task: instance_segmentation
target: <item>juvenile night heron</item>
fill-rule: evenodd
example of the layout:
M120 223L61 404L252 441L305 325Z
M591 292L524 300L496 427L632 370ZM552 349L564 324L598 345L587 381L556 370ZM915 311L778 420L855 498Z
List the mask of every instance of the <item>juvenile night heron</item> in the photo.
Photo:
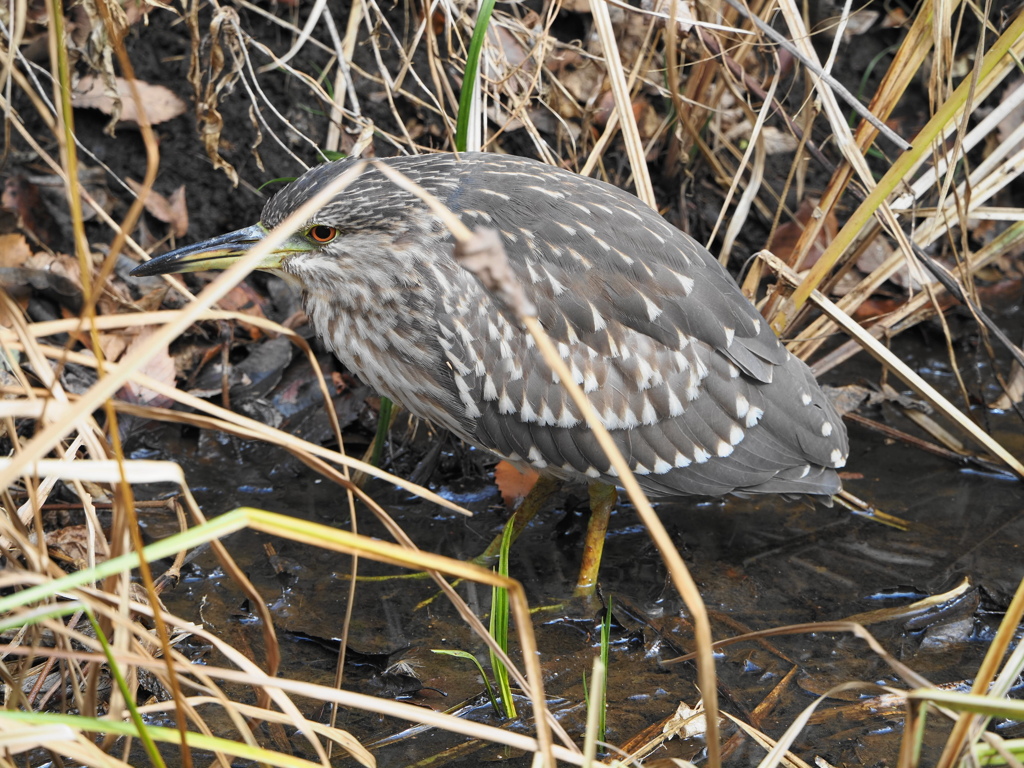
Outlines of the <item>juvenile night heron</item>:
M658 496L772 493L829 496L841 489L836 469L844 465L848 448L845 427L805 363L790 355L713 255L633 196L607 184L523 158L479 153L391 158L383 161L429 191L471 227L482 225L498 229L512 267L538 309L540 319L648 494ZM564 389L514 318L452 257L453 239L442 222L422 201L371 166L259 265L300 286L311 324L351 372L412 412L499 456L557 478L615 485L616 474ZM224 268L252 247L291 212L351 166L344 160L316 167L275 195L265 206L260 223L153 259L131 272L140 276ZM595 573L581 575L581 590L593 589ZM591 524L591 533L603 539L602 524Z

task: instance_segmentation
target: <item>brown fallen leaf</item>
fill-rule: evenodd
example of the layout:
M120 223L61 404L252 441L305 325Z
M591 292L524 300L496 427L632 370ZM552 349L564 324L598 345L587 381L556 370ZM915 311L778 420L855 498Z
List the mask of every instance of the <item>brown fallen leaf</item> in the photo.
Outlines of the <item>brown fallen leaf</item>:
M214 20L210 24L204 47L207 51L200 67L192 67L189 81L196 95L195 108L197 126L208 157L215 168L224 171L235 187L239 182L237 171L220 153L221 135L225 121L217 108L222 92L229 92L240 75L243 57L239 55L240 45L226 14L215 14ZM192 34L199 34L198 27L193 27Z
M67 194L65 182L55 174L41 174L25 177L15 177L14 183L8 182L4 190L4 206L17 211L23 228L50 245L58 232L71 232L71 219L67 204ZM118 202L107 187L104 169L79 163L79 180L83 194L81 198L83 220L90 221L97 216L97 207L111 215Z
M171 208L172 218L168 223L172 225L172 230L176 238L184 237L188 230L189 222L188 211L186 201L186 196L185 185L181 185L171 193L168 199Z
M875 296L864 300L855 310L852 315L859 323L879 317L883 317L897 311L905 302L904 298L895 299L887 297Z
M151 252L156 248L161 245L166 235L166 232L155 233L146 216L139 218L137 226L137 233L135 239L144 250Z
M140 109L133 96L127 80L123 78L115 78L116 92L112 92L102 78L96 74L83 76L72 90L72 103L74 107L98 109L108 115L117 116L120 122L138 125L140 121ZM183 114L188 106L184 101L168 88L136 80L135 85L147 119L151 125L160 124Z
M997 126L996 130L1000 140L1005 141L1024 121L1024 104L1020 104L1015 108L1010 110ZM1010 96L1015 96L1018 89L1024 88L1024 76L1019 76L1011 81L1003 94L1001 101L1005 103ZM1016 152L1020 147L1019 143L1010 153Z
M135 303L139 311L156 311L162 306L164 298L168 295L169 287L166 283L159 287L148 292L139 297Z
M31 255L32 251L25 237L20 234L13 233L0 235L0 268L7 267L21 267Z
M597 60L574 50L562 50L546 58L544 64L559 82L561 87L551 91L549 98L550 108L566 120L574 120L580 118L592 102L596 102L602 90L605 77L605 69Z
M690 3L679 0L675 1L675 18L681 35L688 34L693 28L695 19ZM667 16L666 23L672 16L673 0L641 0L640 6L645 10Z
M881 27L885 29L900 27L904 26L908 20L908 13L903 9L895 7L888 11L882 22Z
M169 353L168 347L165 345L154 354L150 358L139 370L151 378L173 387L175 383L176 370L174 361ZM118 396L128 402L152 405L158 407L169 407L172 403L171 399L150 389L141 386L133 381L128 381L119 391ZM125 350L125 355L129 355L139 348L151 346L150 337L155 333L155 329L145 328L138 333Z
M52 232L53 222L44 203L38 186L23 176L18 175L7 179L4 184L0 205L16 214L20 228L36 237L42 243L52 246ZM9 264L6 266L20 266L20 264Z
M233 311L261 318L266 318L263 308L265 301L251 286L245 283L241 283L233 289L218 302L218 306L224 311ZM238 323L246 331L253 340L258 339L264 334L259 327L243 322Z
M151 188L144 202L145 209L158 220L171 225L171 231L175 238L181 238L187 234L188 226L188 214L185 199L185 186L181 185L168 196L164 196ZM143 188L139 183L129 178L126 184L137 194L141 194Z
M117 360L121 357L128 345L129 341L123 333L105 333L99 335L99 343L105 360Z
M770 250L777 256L792 266L797 256L794 251L801 235L810 222L817 205L818 200L804 199L795 215L795 221L791 221L779 226L771 242ZM829 213L814 242L803 257L800 264L795 267L797 271L809 269L819 258L838 231L838 222L833 212Z
M889 256L890 250L881 237L876 237L867 247L863 249L856 263L857 268L864 274L869 274L884 263ZM891 274L888 280L898 286L916 292L922 289L921 283L904 264Z
M799 142L791 132L781 130L774 126L766 125L761 128L759 136L764 145L767 154L771 155L795 152ZM753 124L749 119L745 118L734 124L725 134L725 138L737 142L750 139L753 132Z
M70 526L47 532L45 536L46 545L51 550L51 556L55 556L59 559L65 559L77 568L84 568L88 566L89 541L90 531L89 527L83 524ZM109 559L107 544L97 535L93 543L93 549L96 565Z

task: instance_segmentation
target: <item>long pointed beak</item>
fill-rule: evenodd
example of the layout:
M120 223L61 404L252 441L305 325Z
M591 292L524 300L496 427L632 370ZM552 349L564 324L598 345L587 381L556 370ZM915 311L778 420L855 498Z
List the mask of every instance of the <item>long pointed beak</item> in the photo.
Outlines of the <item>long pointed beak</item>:
M129 275L138 277L189 272L226 269L265 238L267 231L260 223L195 244L178 249L157 257L134 268ZM313 246L298 234L287 240L277 249L265 255L257 265L256 269L274 269L280 267L285 257L293 253L311 250Z

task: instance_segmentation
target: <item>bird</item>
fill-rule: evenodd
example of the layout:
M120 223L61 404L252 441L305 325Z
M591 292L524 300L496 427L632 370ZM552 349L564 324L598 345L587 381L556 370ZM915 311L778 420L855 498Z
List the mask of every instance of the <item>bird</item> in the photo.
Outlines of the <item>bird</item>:
M499 233L511 267L537 311L537 316L646 492L651 497L776 494L830 498L842 489L838 473L850 451L843 421L805 363L790 353L713 254L634 196L610 184L527 158L489 153L437 153L378 159L428 192L471 228L488 226ZM513 464L538 469L549 494L554 480L590 483L593 514L588 535L599 559L618 476L581 414L516 317L452 256L456 242L436 210L371 164L258 265L301 288L303 305L313 328L350 371L413 414ZM350 157L314 167L271 197L255 225L161 255L136 267L131 275L144 276L227 268L299 207L358 162ZM588 561L582 570L575 594L594 594L598 565Z

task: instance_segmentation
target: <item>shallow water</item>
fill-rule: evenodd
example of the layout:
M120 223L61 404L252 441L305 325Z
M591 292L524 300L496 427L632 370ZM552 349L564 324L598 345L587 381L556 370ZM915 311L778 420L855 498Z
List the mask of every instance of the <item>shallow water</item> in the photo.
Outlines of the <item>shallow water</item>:
M869 629L895 657L937 685L968 685L1024 571L1024 496L1020 483L1006 476L969 471L853 426L848 490L910 525L902 531L848 512L778 499L690 499L659 503L658 512L689 565L710 611L716 639L797 623L835 620L916 601L968 583L960 599L924 613L869 625ZM664 663L692 649L690 624L649 539L630 506L621 503L613 516L601 574L601 592L614 606L609 682L608 741L622 746L698 697L692 663ZM483 699L480 678L467 662L428 653L433 648L468 650L486 661L484 648L427 579L360 581L349 648L362 655L346 669L346 688L377 695L400 696L437 710L464 705L475 719L501 725ZM816 632L743 642L722 649L718 664L721 707L777 738L817 696L848 680L907 687L863 642L846 634ZM281 674L331 685L336 654L329 641L340 632L352 563L346 557L244 531L230 538L227 546L272 608L285 656ZM168 431L167 454L179 456L207 515L248 504L346 528L351 525L344 494L278 451L232 439L180 442ZM475 476L436 489L477 513L468 520L373 481L368 487L422 549L458 558L473 557L501 529L506 513L490 480ZM811 762L818 754L833 764L891 764L901 739L902 712L873 697L878 691L845 691L824 702L795 744L796 754ZM549 514L539 516L513 549L510 572L524 584L532 606L551 605L568 595L578 566L586 503L584 494L569 492ZM598 651L599 621L552 609L534 615L551 707L574 738L582 732L585 713L582 679ZM528 764L528 758L433 731L403 734L407 724L357 712L343 712L339 724L367 743L397 735L375 750L380 766L406 766L433 759L448 765L477 765L485 759ZM207 553L166 600L171 611L199 620L195 607L205 601L202 617L231 640L250 644L259 659L258 632L242 595ZM748 765L764 751L726 725L728 765ZM992 429L1019 456L1021 426L1013 415L990 415ZM703 743L695 739L670 741L654 755L700 760ZM486 621L490 590L463 583L458 591ZM924 760L935 757L946 729L932 717ZM390 538L368 512L359 513L359 533ZM363 560L358 571L363 578L400 572ZM170 522L155 517L146 527L154 538L171 533ZM995 724L1005 738L1024 736L1021 724ZM384 666L406 661L412 674L383 673Z

